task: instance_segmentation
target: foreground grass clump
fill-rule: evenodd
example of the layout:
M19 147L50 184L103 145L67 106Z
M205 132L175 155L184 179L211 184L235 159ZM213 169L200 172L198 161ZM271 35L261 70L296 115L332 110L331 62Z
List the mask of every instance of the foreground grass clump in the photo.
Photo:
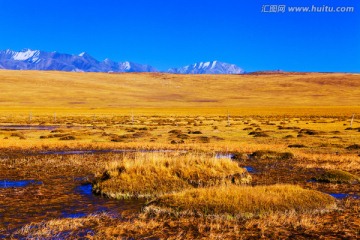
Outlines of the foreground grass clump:
M94 232L89 227L100 225L102 223L104 225L112 220L108 214L104 213L99 214L93 214L83 218L74 218L52 219L48 221L44 221L37 223L31 223L26 225L20 229L15 232L15 238L25 237L22 239L67 239L69 238L74 239L78 239L82 236L86 236L90 237Z
M277 213L258 218L245 219L223 218L208 218L210 217L201 218L194 216L175 218L171 216L165 216L153 217L149 216L145 213L131 218L123 218L115 217L110 214L105 213L89 215L86 217L73 219L69 218L61 219L54 219L37 223L32 223L25 226L19 230L13 235L8 237L8 239L207 239L211 240L226 239L295 239L314 239L318 239L320 235L324 239L358 239L359 227L359 212L360 202L358 201L349 199L346 204L338 203L342 211L325 211L321 213L314 214L310 212L306 213L298 213L291 211L284 213ZM339 221L341 215L345 217L347 221Z
M327 171L318 177L313 179L320 182L333 183L347 183L351 184L355 183L360 182L360 178L357 176L345 171L339 170L327 170Z
M335 207L335 199L327 194L312 190L307 190L295 185L272 185L270 186L258 186L254 187L248 186L220 186L208 188L202 188L187 190L180 192L162 196L152 202L146 207L145 211L150 214L165 213L173 213L179 215L203 216L204 215L218 215L229 216L237 218L247 218L257 216L264 216L271 213L292 211L299 212L303 212L316 211L330 209Z
M98 176L98 179L93 186L95 193L105 195L112 198L151 197L197 187L213 186L223 184L234 184L239 185L251 182L251 177L245 169L241 168L234 162L228 159L218 159L210 158L206 155L192 154L173 156L162 154L147 153L136 156L135 159L126 158L122 161L114 162L106 167L105 172Z

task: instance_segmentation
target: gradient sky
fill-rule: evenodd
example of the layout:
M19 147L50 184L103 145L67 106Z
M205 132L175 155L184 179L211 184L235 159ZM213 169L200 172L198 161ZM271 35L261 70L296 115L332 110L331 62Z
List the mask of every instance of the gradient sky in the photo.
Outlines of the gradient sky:
M0 49L20 50L26 48L75 54L85 51L100 61L108 57L115 61L130 61L152 65L160 70L165 70L170 67L178 67L201 61L217 60L236 64L248 71L281 69L288 71L315 71L360 72L360 0L199 0L51 0L0 0ZM264 4L283 4L289 6L355 6L355 13L260 13Z

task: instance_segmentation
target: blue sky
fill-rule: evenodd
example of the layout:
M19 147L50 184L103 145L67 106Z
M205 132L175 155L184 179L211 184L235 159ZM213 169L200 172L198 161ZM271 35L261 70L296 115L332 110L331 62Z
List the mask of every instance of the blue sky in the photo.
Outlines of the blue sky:
M108 57L115 61L130 61L149 64L163 71L170 67L177 67L201 61L217 60L236 64L248 71L280 69L288 71L315 71L360 72L360 2L356 0L224 0L110 0L48 0L0 0L0 49L20 50L26 48L75 54L85 51L100 61ZM356 12L350 13L261 13L262 5L277 5L279 4L290 6L353 6Z

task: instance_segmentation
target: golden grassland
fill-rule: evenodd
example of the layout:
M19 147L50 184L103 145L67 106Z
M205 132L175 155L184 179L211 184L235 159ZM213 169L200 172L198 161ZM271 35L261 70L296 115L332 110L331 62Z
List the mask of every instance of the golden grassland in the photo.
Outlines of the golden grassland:
M340 238L356 239L360 234L359 199L348 197L343 200L335 200L326 193L342 193L358 195L360 191L360 123L359 118L360 74L304 73L257 74L249 75L195 75L79 73L23 71L1 71L0 75L0 176L5 179L34 179L43 183L22 189L0 188L0 217L7 220L0 223L0 237L25 238L77 238L102 239L125 238L195 239L314 238ZM75 179L80 177L94 184L94 190L111 197L131 197L148 196L150 205L144 210L144 201L131 209L129 217L123 210L120 217L104 213L74 218L59 218L62 209L53 210L51 206L71 204L80 197L72 192L78 183ZM73 150L91 151L83 154L60 155L52 152ZM23 228L9 234L6 223L16 218L10 225ZM17 213L28 213L25 227ZM243 168L250 166L256 170L249 175ZM248 182L251 177L251 186L242 186L241 183ZM231 153L232 159L220 158Z
M137 73L119 74L97 73L79 73L32 71L11 71L1 70L0 75L0 91L1 112L12 113L27 113L31 111L35 114L47 113L68 114L128 114L132 111L136 114L172 114L176 115L197 114L201 115L214 114L224 114L228 111L232 114L284 114L289 113L298 114L302 113L307 114L314 112L313 106L325 114L359 113L360 74L304 73L289 73L262 75L181 75L154 73ZM295 112L294 107L299 107ZM270 108L264 110L265 106Z

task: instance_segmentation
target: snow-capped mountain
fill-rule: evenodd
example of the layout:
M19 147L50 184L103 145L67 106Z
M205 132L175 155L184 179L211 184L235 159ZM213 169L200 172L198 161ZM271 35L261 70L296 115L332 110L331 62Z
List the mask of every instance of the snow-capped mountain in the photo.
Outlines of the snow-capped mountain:
M55 52L48 52L28 49L24 49L21 51L13 51L9 49L8 50L0 51L0 69L25 70L54 70L63 71L86 72L158 72L155 68L148 65L144 65L130 62L116 62L106 59L100 62L88 54L84 52L77 55L66 54Z
M183 67L179 68L172 68L168 70L169 73L184 74L240 74L244 73L244 70L234 64L225 63L217 61L212 61L210 62L203 62L197 63Z
M157 69L149 65L135 63L127 61L123 62L116 62L109 59L102 61L97 60L87 53L83 52L77 55L66 54L55 52L47 52L38 50L24 49L21 51L15 51L8 49L9 50L0 51L0 69L23 70L53 70L62 71L85 72L159 72ZM244 70L233 64L225 63L217 61L212 61L210 62L201 62L179 68L172 68L165 72L169 73L184 74L240 74L244 73Z

